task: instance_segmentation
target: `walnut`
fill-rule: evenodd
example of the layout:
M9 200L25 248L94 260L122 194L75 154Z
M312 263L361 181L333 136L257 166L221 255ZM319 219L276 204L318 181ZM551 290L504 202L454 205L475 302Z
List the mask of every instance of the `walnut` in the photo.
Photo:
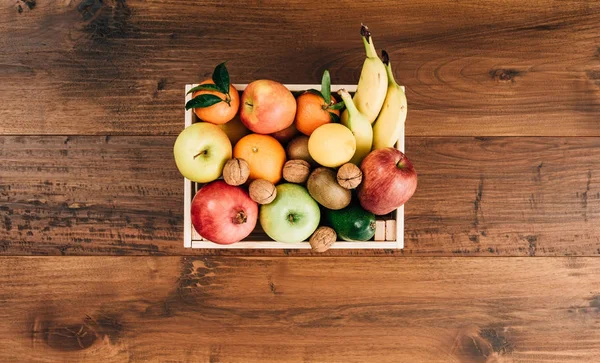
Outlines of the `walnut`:
M318 252L325 252L336 242L337 236L336 232L332 228L324 226L321 226L315 231L309 240L311 246L313 251Z
M357 187L362 181L362 172L359 167L352 163L346 163L339 168L337 172L337 180L338 184L344 188L349 189L353 189Z
M239 158L234 158L227 161L223 169L223 177L226 183L233 186L243 185L247 180L250 172L249 168L249 164L243 159Z
M300 184L305 183L309 176L310 172L310 165L307 161L298 159L296 160L290 160L286 162L283 168L283 178L287 181L292 183L296 183Z
M249 192L251 199L260 204L268 204L272 202L275 198L277 194L276 188L274 184L266 180L262 179L256 179L250 183L249 188Z

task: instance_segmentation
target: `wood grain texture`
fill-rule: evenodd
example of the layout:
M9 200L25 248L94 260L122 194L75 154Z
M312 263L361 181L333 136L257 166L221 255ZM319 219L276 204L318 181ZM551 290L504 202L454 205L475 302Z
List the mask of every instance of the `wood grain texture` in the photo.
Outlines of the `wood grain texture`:
M89 257L33 258L3 258L0 267L0 319L0 361L79 362L86 361L119 362L125 361L198 362L571 362L596 361L600 356L600 260L592 258L415 258L401 261L385 258L258 258L206 257L199 259L171 257Z
M22 1L2 3L0 14L0 97L2 101L0 134L29 134L102 135L106 134L175 135L183 128L183 85L205 79L219 61L228 60L233 81L243 83L266 77L289 83L317 83L324 69L330 69L334 83L356 83L364 55L358 32L361 21L371 27L377 48L389 50L398 81L407 86L409 103L407 134L414 136L492 136L497 135L600 136L600 32L600 2L584 0L562 1L541 0L492 2L443 0L431 1L334 2L325 7L319 1L228 2L151 0L39 0L31 9Z
M328 251L328 255L480 256L554 256L577 255L592 256L600 254L600 138L549 138L515 137L478 138L464 137L408 137L406 144L407 152L419 174L419 184L416 193L406 206L405 251ZM183 181L172 159L174 137L26 136L0 136L0 253L7 255L40 254L54 255L125 254L145 255L152 254L231 254L303 255L309 251L246 251L184 250L183 245Z

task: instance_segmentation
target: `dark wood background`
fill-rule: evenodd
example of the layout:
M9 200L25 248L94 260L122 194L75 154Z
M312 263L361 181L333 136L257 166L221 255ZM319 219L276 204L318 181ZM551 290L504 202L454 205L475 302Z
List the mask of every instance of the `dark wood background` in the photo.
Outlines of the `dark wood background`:
M600 361L600 7L596 0L487 2L470 0L335 2L132 0L13 0L0 5L0 252L0 341L0 361L323 362L563 362ZM406 151L419 172L419 189L406 207L406 248L402 251L332 251L318 256L306 251L201 251L182 248L183 181L172 160L172 145L183 124L183 85L207 78L216 64L226 59L233 81L240 84L264 77L287 83L318 83L323 69L329 69L334 83L356 83L364 55L358 32L361 21L371 27L377 48L389 51L398 81L407 87L408 107Z

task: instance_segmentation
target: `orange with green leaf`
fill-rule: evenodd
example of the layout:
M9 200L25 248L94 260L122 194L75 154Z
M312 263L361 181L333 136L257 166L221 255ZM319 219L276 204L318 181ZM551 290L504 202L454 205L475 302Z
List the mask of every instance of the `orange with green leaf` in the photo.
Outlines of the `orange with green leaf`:
M225 124L234 118L238 111L240 103L240 98L237 90L234 86L230 84L230 80L225 61L216 67L213 73L212 79L205 80L187 92L192 94L192 99L186 103L186 110L192 108L194 112L200 120L216 124Z
M337 102L335 98L331 95L330 78L329 72L325 70L322 78L321 91L313 89L308 90L300 95L297 99L297 109L295 121L296 128L305 135L310 136L315 129L322 125L332 122L339 122L340 110L345 104L342 102Z

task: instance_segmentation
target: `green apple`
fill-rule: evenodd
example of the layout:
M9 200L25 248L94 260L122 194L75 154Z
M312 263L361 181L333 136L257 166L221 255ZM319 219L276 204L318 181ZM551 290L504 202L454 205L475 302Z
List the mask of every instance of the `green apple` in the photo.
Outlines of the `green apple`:
M279 242L291 243L304 241L310 237L319 225L320 219L320 210L318 204L310 195L305 187L297 184L287 183L283 183L276 186L277 192L276 197L273 202L261 206L260 211L259 218L261 226L268 236Z
M193 181L201 183L206 183L217 179L222 175L222 171L225 164L232 156L232 146L230 141L225 132L216 125L205 122L198 122L184 129L178 136L174 145L174 156L177 167L182 175L186 178Z

